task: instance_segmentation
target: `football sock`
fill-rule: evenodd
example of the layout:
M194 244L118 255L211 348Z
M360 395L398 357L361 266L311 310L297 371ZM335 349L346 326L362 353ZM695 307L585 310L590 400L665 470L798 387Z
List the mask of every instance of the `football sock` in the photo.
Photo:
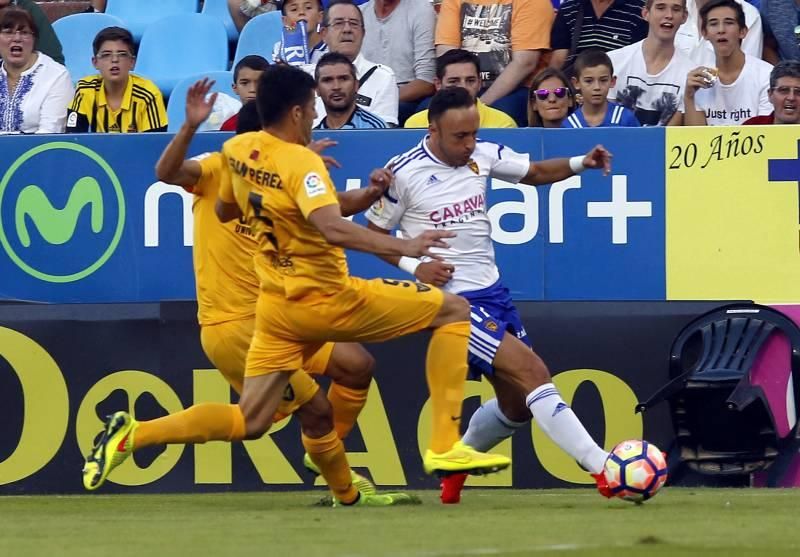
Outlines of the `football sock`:
M137 450L148 446L164 444L188 444L203 443L214 440L235 441L244 439L245 429L244 417L238 405L215 403L200 403L182 411L153 420L139 422L134 434L134 449Z
M558 391L552 383L547 383L540 386L526 396L526 402L536 422L541 428L559 447L570 455L592 474L602 472L608 453L596 444L573 412L563 400Z
M448 323L434 330L427 352L426 363L426 374L432 406L432 432L430 448L433 452L441 454L450 450L460 437L460 422L467 370L467 357L470 328L469 321Z
M516 422L509 419L505 416L499 407L497 399L493 398L485 403L474 412L469 422L468 428L462 439L464 443L481 452L486 452L507 438L512 436L515 431L529 422Z
M346 505L355 502L359 495L358 490L353 486L351 478L351 471L345 454L344 447L335 430L331 430L329 433L319 438L311 438L302 433L302 442L312 461L318 466L334 497Z
M355 389L343 386L336 383L331 383L327 393L327 397L333 409L334 425L334 429L340 439L344 439L354 426L358 417L366 402L369 389Z

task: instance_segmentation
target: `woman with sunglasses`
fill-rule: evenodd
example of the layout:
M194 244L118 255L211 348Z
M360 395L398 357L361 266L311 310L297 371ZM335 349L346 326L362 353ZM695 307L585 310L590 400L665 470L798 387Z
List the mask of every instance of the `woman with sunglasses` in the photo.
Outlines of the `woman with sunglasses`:
M528 117L529 127L561 128L563 123L575 108L575 92L569 80L563 72L554 68L546 68L534 77L530 91L528 110Z
M67 114L67 106L72 97L73 91L71 79L65 67L43 53L34 50L35 41L38 36L38 28L28 12L17 8L9 8L0 12L0 57L2 61L0 68L0 133L59 133L64 132Z

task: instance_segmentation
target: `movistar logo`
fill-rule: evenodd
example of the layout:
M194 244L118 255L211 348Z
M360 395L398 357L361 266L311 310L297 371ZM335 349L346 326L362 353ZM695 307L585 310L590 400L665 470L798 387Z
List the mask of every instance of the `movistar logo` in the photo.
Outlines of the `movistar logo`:
M43 281L62 283L73 282L88 276L104 265L115 251L123 232L125 219L125 204L122 188L114 171L100 155L85 146L66 142L51 142L31 149L20 156L8 169L0 182L0 242L10 258L21 270Z
M84 206L90 205L91 225L92 232L100 233L103 223L103 199L99 183L94 178L85 177L78 180L73 187L65 207L61 210L53 207L44 191L36 185L29 185L22 190L17 201L15 215L16 231L22 245L30 248L31 242L27 225L29 217L45 241L51 244L60 245L69 241L74 235L80 213Z

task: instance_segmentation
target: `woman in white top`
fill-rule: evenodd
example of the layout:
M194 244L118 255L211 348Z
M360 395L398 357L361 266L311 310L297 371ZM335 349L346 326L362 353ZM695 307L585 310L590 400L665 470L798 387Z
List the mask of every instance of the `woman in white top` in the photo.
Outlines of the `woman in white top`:
M0 57L2 61L0 68L0 133L64 133L68 106L73 96L72 81L66 68L44 54L33 50L38 33L38 29L28 12L17 8L9 8L0 12Z

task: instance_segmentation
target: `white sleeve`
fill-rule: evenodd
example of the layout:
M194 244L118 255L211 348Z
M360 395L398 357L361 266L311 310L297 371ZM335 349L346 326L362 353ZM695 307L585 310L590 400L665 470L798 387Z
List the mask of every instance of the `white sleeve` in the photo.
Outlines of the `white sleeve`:
M70 75L65 67L56 77L53 81L49 91L41 106L39 118L39 126L35 133L64 133L66 124L67 110L73 97L74 91Z
M530 172L530 155L526 153L519 153L501 144L488 142L484 142L481 147L485 150L491 161L490 176L496 178L513 183L518 183Z

